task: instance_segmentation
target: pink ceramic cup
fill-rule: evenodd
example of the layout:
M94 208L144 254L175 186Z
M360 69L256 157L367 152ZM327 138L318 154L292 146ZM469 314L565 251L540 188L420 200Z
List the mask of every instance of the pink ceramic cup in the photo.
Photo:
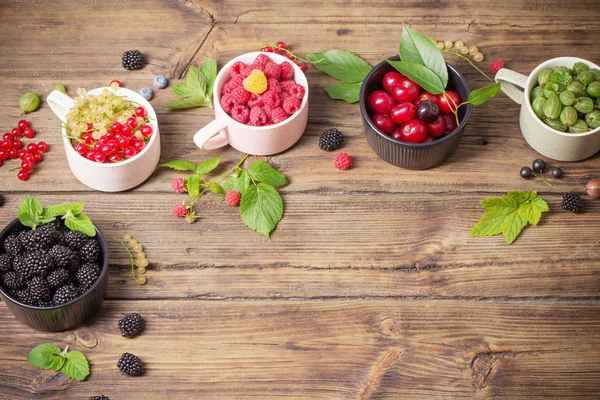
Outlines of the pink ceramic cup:
M198 131L194 136L194 143L201 149L214 149L222 147L228 144L239 151L253 155L272 155L288 149L298 141L304 132L307 124L308 114L308 104L309 90L306 77L297 65L281 55L269 53L252 52L236 57L225 65L216 77L213 92L215 120ZM240 61L250 65L259 54L267 55L272 61L279 63L287 61L294 67L294 80L305 88L306 92L301 104L301 108L294 114L284 121L277 124L261 127L250 126L237 122L226 113L220 105L221 91L223 84L230 78L230 69L235 62Z

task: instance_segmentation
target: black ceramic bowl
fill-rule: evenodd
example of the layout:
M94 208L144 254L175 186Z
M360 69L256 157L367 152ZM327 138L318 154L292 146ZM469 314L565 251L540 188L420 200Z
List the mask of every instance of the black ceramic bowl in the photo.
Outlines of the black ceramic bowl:
M460 124L454 131L437 140L427 143L409 143L396 140L380 131L371 121L371 115L367 108L367 101L369 94L376 90L383 90L382 79L385 74L392 71L396 71L385 59L372 69L363 81L360 92L360 108L367 142L376 154L385 161L400 167L410 169L425 169L434 167L441 163L451 155L457 147L469 118L472 105L461 106L458 111ZM470 89L465 79L451 66L447 64L449 77L447 88L458 93L462 101L466 100L470 93ZM400 60L399 56L389 58L391 60Z
M101 250L101 273L98 279L91 289L71 302L52 307L40 307L23 304L13 298L0 286L0 295L16 318L38 330L49 331L61 331L75 328L98 311L107 291L108 281L108 245L101 232L96 228L97 237ZM17 218L4 228L0 234L0 244L9 235L17 233L25 228Z

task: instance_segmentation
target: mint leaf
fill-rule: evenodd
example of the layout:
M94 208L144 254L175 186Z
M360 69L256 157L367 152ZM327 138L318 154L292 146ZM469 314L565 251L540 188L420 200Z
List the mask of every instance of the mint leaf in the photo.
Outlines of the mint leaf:
M318 69L335 78L344 82L351 83L361 82L366 76L372 68L368 63L356 55L345 50L330 50L323 52L319 52L306 54L306 58Z
M342 100L348 103L355 103L359 101L360 88L363 82L350 83L344 82L335 82L327 87L326 90L330 97L337 100Z
M206 97L210 100L213 90L214 83L216 79L217 71L217 64L214 58L208 58L200 67L200 72L204 78L204 79L207 84Z
M240 206L240 215L244 223L251 229L263 235L268 238L270 234L277 224L283 218L283 201L276 189L269 185L264 183L260 183L257 185L251 185L246 188L242 194Z
M500 88L500 84L501 83L497 82L471 92L469 95L468 102L473 105L480 105L484 103L491 98L495 96L499 92Z
M200 176L195 174L186 179L186 184L187 190L191 199L199 195L200 183Z
M172 90L181 98L165 104L165 107L173 109L183 109L204 106L208 106L212 108L212 104L211 97L216 74L217 65L215 59L209 58L205 62L200 68L190 67L186 75L186 80L184 84L173 85Z
M20 204L18 212L18 217L20 221L23 225L31 227L34 231L40 222L40 218L43 213L43 208L40 202L36 199L30 195L26 195L22 203Z
M28 361L36 367L43 369L51 369L55 365L55 360L58 358L62 359L61 354L61 350L56 346L48 343L44 343L37 346L31 351L28 357Z
M182 171L196 171L196 164L188 160L173 160L166 163L160 164L159 167L167 167L175 170Z
M389 63L397 70L418 84L424 89L433 94L439 94L445 91L445 86L439 77L434 72L424 65L406 61L396 61L388 60Z
M59 357L55 357L49 369L51 369L54 371L60 371L64 365L67 359L62 356L57 356Z
M172 90L178 95L182 97L190 97L194 95L194 92L188 88L188 86L184 84L176 84L171 86Z
M68 216L64 221L66 227L72 230L79 231L83 233L89 237L93 237L97 234L93 224L88 216L84 214L76 214L78 215Z
M425 66L438 76L441 82L442 89L446 87L448 80L448 76L447 67L441 52L435 43L425 35L407 26L403 23L403 30L400 43L399 53L401 60Z
M201 175L209 173L217 167L222 157L217 157L215 158L209 159L203 162L198 165L195 172Z
M281 173L275 169L268 163L264 161L256 161L248 166L248 172L250 176L254 181L258 181L263 182L269 185L276 187L284 186L288 184L287 178Z
M81 352L77 351L72 351L66 354L66 361L62 367L62 371L69 377L78 381L82 381L90 375L89 364L85 356Z
M83 213L84 202L69 203L71 202L66 202L60 204L47 206L44 212L44 216L51 217L61 216L65 215L69 212L75 215Z
M223 187L225 191L234 190L240 193L243 193L245 189L250 185L250 179L248 173L243 169L238 171L236 175L229 176L224 182Z

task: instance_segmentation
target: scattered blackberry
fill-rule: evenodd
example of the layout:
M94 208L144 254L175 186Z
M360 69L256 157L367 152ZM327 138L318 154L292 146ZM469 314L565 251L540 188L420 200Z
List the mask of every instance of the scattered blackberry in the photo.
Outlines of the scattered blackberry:
M89 239L83 246L80 251L81 261L84 262L93 263L97 261L100 255L100 247L98 243L95 239Z
M28 271L28 277L37 276L45 277L53 270L55 265L53 260L50 255L45 252L41 250L35 250L26 254L24 258L24 263Z
M322 150L327 151L338 149L344 141L344 137L341 132L339 132L336 128L332 128L325 131L323 133L320 137L319 142L319 146Z
M571 193L564 193L563 195L562 208L570 211L576 213L583 211L583 202L579 195Z
M0 272L6 272L12 270L12 259L10 255L6 253L4 254L0 254Z
M31 296L33 304L39 305L40 303L49 301L50 295L50 289L47 281L40 277L34 277L27 283L27 287Z
M59 244L52 247L49 252L57 267L61 268L65 268L71 270L75 270L79 265L79 261L76 253L72 250L65 246Z
M131 50L123 52L122 61L122 66L128 70L132 70L139 69L143 66L145 62L145 58L143 54L138 50Z
M62 241L66 246L73 250L79 251L87 241L87 236L79 231L68 231L63 235Z
M13 271L9 271L2 274L2 286L7 289L7 290L12 291L23 288L23 282L21 278Z
M69 273L66 269L60 268L55 270L48 275L47 280L50 286L54 288L57 288L71 283L71 277Z
M10 235L5 239L4 244L4 248L7 253L12 256L15 256L22 253L23 252L23 248L21 240L15 235Z
M15 292L14 296L16 300L20 302L28 305L32 305L33 303L32 297L28 289L22 289L24 290L19 290Z
M145 326L145 322L143 318L137 313L132 313L128 314L124 314L124 316L118 323L118 327L121 331L122 336L130 338L138 335L143 332Z
M110 400L109 398L103 395L99 395L101 396L95 396L89 397L89 399L87 400Z
M100 274L100 268L95 264L88 263L83 265L76 273L77 282L78 282L82 290L86 291L95 283L98 278Z
M144 370L141 359L133 354L127 353L123 353L117 364L118 368L123 374L133 376L138 376L143 374Z
M59 305L64 304L74 300L79 296L79 291L73 284L69 284L58 288L54 294L53 299L53 305Z

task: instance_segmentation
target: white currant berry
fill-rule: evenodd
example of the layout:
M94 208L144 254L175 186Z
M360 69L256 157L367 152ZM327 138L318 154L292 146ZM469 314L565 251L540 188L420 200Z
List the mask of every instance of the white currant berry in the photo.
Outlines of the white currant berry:
M143 276L142 276L138 278L137 281L140 285L145 285L147 282L147 278Z
M127 241L128 242L132 239L132 235L130 234L126 234L123 236L123 240Z
M135 252L139 252L142 251L142 245L138 243L132 246L132 250Z
M449 40L448 40L444 42L444 47L447 49L449 49L453 47L453 42Z
M461 41L459 40L455 42L454 47L458 50L462 49L464 47L464 43Z
M445 49L444 48L444 43L442 42L437 42L437 47L441 50Z
M465 46L461 48L460 51L463 55L465 55L469 53L469 48L466 46Z
M138 241L134 239L130 239L128 243L129 243L129 245L133 247L133 246L138 244Z
M145 274L146 272L146 268L142 267L141 267L137 269L137 272L140 274Z
M473 57L475 61L479 62L483 60L484 58L483 54L479 52L477 52Z
M473 45L469 47L469 52L471 55L475 55L478 51L478 48L474 45Z

